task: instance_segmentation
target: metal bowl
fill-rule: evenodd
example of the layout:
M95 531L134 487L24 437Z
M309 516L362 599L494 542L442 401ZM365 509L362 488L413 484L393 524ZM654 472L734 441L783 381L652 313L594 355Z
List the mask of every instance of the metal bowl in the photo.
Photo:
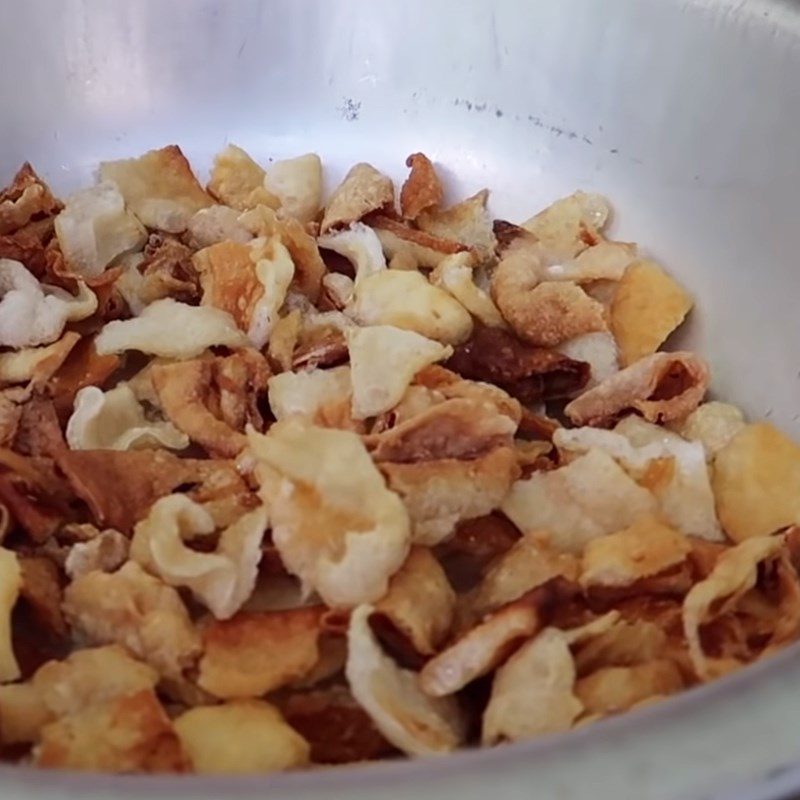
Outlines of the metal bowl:
M489 185L496 215L521 219L556 197L580 188L604 191L616 207L615 236L635 240L669 267L694 293L699 305L682 339L708 356L715 368L714 390L796 435L800 434L800 270L797 266L800 102L800 6L790 2L712 0L406 0L398 2L287 0L139 0L125 4L101 0L29 0L5 4L0 32L0 171L5 178L26 158L61 192L85 182L100 159L138 154L148 148L177 141L201 169L227 141L239 143L262 160L316 150L323 158L331 185L355 161L366 160L399 177L406 154L422 149L442 167L452 199ZM567 800L789 797L799 786L797 732L800 728L800 650L795 646L768 662L665 703L564 736L433 760L245 779L91 777L0 769L0 795L9 800L79 797L159 798L266 797L387 800L415 795L457 800L540 797Z

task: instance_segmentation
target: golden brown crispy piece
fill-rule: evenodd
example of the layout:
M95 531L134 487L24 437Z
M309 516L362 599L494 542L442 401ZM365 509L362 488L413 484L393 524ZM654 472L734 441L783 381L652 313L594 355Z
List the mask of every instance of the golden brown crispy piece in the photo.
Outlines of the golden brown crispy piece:
M52 194L49 188L39 177L28 162L24 162L14 177L11 184L0 192L0 235L4 236L18 231L32 221L52 216L62 209L62 205Z
M244 429L247 424L253 425L256 430L262 430L264 423L257 404L259 396L266 391L270 370L263 356L255 350L244 349L226 357L201 358L192 360L153 365L151 372L151 380L163 412L174 425L207 450L214 457L235 457L246 444Z
M370 212L392 210L394 202L394 188L391 180L367 163L360 163L353 166L328 200L320 227L320 233L324 234L329 230L346 226L361 219Z
M317 606L258 613L240 613L230 619L210 622L203 631L203 643L204 653L199 664L198 685L213 695L223 699L259 697L289 684L305 676L315 667L320 655L318 642L321 631L320 623L324 607Z
M138 268L143 280L138 290L139 299L146 305L164 297L171 297L182 302L196 302L200 296L199 276L192 263L193 251L174 237L164 234L151 234L144 250L145 259Z
M439 206L443 199L443 188L433 165L426 155L422 153L414 153L406 158L406 166L411 168L410 174L402 186L400 197L400 204L402 216L409 220L415 220L422 211Z
M380 213L372 213L365 220L375 231L380 241L387 259L402 258L416 267L435 268L445 257L456 253L471 252L468 246L449 239L444 239L400 222L390 216Z
M487 210L488 190L484 189L469 198L446 209L440 209L430 206L422 210L416 218L416 223L420 230L442 239L457 242L467 247L476 257L480 263L493 261L497 243L493 230L493 224Z
M574 424L607 427L614 424L626 412L637 411L649 422L665 422L683 418L697 407L705 395L710 379L708 366L698 355L687 352L661 352L643 358L612 376L571 402L565 409L567 415Z
M34 755L34 762L41 767L122 773L138 772L151 773L188 771L189 763L170 720L153 692L146 690L124 697L116 698L103 705L94 705L43 727L41 741Z

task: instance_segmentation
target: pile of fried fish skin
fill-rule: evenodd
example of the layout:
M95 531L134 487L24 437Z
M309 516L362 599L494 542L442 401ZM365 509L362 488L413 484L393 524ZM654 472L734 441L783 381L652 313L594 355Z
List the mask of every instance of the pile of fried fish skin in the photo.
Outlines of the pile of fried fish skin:
M449 205L433 163L422 152L409 156L402 189L369 163L355 164L325 201L321 160L315 153L262 166L233 144L218 154L205 188L175 145L99 166L99 182L60 201L27 163L0 196L0 760L46 767L125 773L265 772L451 752L561 732L652 703L750 664L795 639L800 621L800 447L769 423L748 423L738 407L706 399L710 369L696 353L659 350L693 306L686 289L634 244L605 238L610 207L602 196L576 191L519 225L489 216L486 190Z

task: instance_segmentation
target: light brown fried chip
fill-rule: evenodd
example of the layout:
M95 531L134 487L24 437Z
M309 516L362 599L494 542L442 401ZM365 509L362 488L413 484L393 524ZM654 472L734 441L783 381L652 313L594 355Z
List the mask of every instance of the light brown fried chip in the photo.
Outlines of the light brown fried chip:
M354 419L366 419L387 411L399 403L417 372L436 361L444 360L452 354L452 348L418 333L389 325L374 325L350 330L346 334L350 359L352 390L352 410Z
M11 184L0 192L0 235L4 236L15 232L27 225L33 220L51 216L60 211L61 205L51 192L48 186L39 177L28 162L25 162L16 173Z
M163 675L179 677L185 669L193 665L201 650L201 641L176 590L144 572L138 564L130 561L115 573L91 572L74 580L65 590L63 609L69 624L89 641L99 644L119 643Z
M525 533L549 531L550 542L557 551L579 554L589 540L612 533L630 525L641 516L656 510L656 500L647 490L637 485L611 457L599 450L592 450L563 467L549 472L539 472L513 485L501 508L506 515Z
M149 304L139 317L128 320L110 322L105 325L95 340L95 348L98 354L105 355L133 350L167 358L184 359L198 356L210 346L223 346L234 348L246 346L248 341L243 332L237 327L234 319L226 311L210 306L192 306L167 298Z
M487 211L488 190L484 189L467 199L447 209L441 210L429 207L420 211L416 218L417 225L421 230L438 238L456 242L467 247L475 254L480 262L492 261L497 242L493 231L492 220Z
M292 693L282 704L282 711L289 724L307 740L311 747L311 762L321 764L340 764L360 762L382 758L397 753L379 732L367 714L356 701L345 686L335 685L322 689ZM0 687L0 705L2 702L2 691Z
M126 298L131 309L140 313L141 308L156 300L168 297L184 302L195 302L200 296L199 278L192 262L192 250L173 237L163 234L151 234L144 251L144 259L137 269L141 276L141 281L137 288L137 296L132 304L130 299ZM136 299L139 307L135 309Z
M590 639L578 647L574 657L579 676L585 676L602 668L618 666L626 667L658 659L666 655L668 650L668 635L659 625L651 621L635 619L631 621L620 619L608 630Z
M606 667L578 680L575 685L575 694L584 707L584 713L593 714L605 714L618 713L629 709L650 698L667 696L684 688L684 682L680 670L674 662L667 660L656 660L635 665Z
M354 284L360 283L367 276L386 269L386 262L380 241L372 228L362 223L353 223L347 228L318 237L317 244L324 249L331 250L347 258L351 263L355 271ZM349 277L336 273L329 273L340 277Z
M270 365L277 372L290 372L293 366L294 354L302 328L302 315L300 309L296 309L276 320L271 333L267 351Z
M443 188L433 164L424 153L414 153L406 158L406 166L412 170L402 187L400 195L400 204L402 216L409 220L415 221L422 211L438 207L443 199Z
M243 431L248 423L260 430L263 426L263 420L257 406L257 400L267 387L269 371L265 360L257 351L247 349L225 357L203 358L180 362L153 365L150 372L152 384L164 413L175 426L195 442L201 445L213 456L235 457L247 443Z
M52 720L52 714L43 702L39 692L29 683L0 684L0 745L30 744L38 740L42 727Z
M11 385L16 384L31 383L33 388L37 388L45 384L60 368L80 339L80 335L74 332L65 332L58 341L50 345L0 353L0 384Z
M101 526L111 527L126 533L131 531L135 523L144 517L155 500L168 494L180 486L190 485L201 486L221 474L228 477L237 475L230 461L182 459L162 450L122 451L102 450L68 451L57 453L57 462L75 494L88 505L96 523Z
M446 753L455 749L464 739L466 732L465 720L455 698L433 698L424 694L418 684L417 674L401 668L382 651L369 626L369 619L373 611L371 606L361 605L352 612L348 634L348 655L346 674L353 696L371 717L374 723L387 740L407 754L420 756Z
M520 598L524 594L558 576L570 581L576 581L579 573L579 563L577 558L571 554L555 552L535 536L524 536L490 563L483 576L481 581L468 598L468 606L471 616L478 618Z
M543 610L545 605L553 600L556 591L547 586L535 589L492 613L449 645L425 664L419 675L420 686L425 693L433 697L442 697L459 691L472 681L491 672L506 661L521 643L535 634L543 627Z
M171 494L156 501L145 519L137 523L131 544L130 557L170 585L188 588L197 600L207 607L217 619L229 619L243 604L254 589L261 552L261 544L268 520L266 508L262 506L246 513L220 533L216 548L211 552L199 552L190 548L185 542L209 536L215 529L214 519L207 510L184 494Z
M691 298L677 282L652 261L642 260L629 266L622 277L611 304L610 319L611 329L619 345L622 365L626 366L655 352L673 331L679 326L691 309L693 303Z
M180 148L173 144L157 150L152 150L137 158L100 163L100 179L114 182L125 199L126 206L148 227L175 233L184 231L195 212L213 204L213 200L200 186Z
M387 593L375 605L369 620L372 630L389 649L403 655L406 660L433 655L450 632L455 608L456 596L442 568L429 549L422 547L414 547L403 565L390 580Z
M357 320L364 325L389 325L413 331L446 344L459 344L469 337L473 326L472 319L468 311L446 291L430 283L421 273L414 271L383 270L366 277L356 286L352 311Z
M582 558L580 582L585 588L629 585L640 579L652 576L684 562L691 550L691 545L687 537L662 522L656 515L645 515L623 530L587 542Z
M21 675L12 645L11 615L23 585L23 576L20 562L15 552L4 548L0 546L0 684L15 680Z
M517 426L517 422L498 410L497 406L489 401L463 397L456 397L437 404L384 432L365 436L365 442L376 462L410 463L448 459L473 459L503 445L510 445Z
M352 390L350 366L345 365L329 369L313 369L301 372L284 372L269 379L268 386L270 407L274 416L279 420L297 414L305 416L318 425L325 426L325 421L331 419L325 411L344 405L349 409Z
M406 559L410 542L410 523L401 499L385 487L383 479L357 435L351 432L315 427L298 416L274 424L266 436L248 431L249 451L258 463L256 474L261 484L260 493L270 512L273 540L286 567L300 578L306 587L315 589L329 606L350 606L376 600L385 594L389 578Z
M699 356L688 352L660 352L643 358L612 376L571 402L564 411L575 425L609 426L627 411L636 410L649 422L666 422L684 417L697 407L705 395L710 377L707 365Z
M541 249L550 263L559 263L576 255L599 240L598 231L604 227L610 215L610 208L607 200L602 196L579 191L555 202L541 212L524 223L522 227L534 235L540 244Z
M257 613L241 613L225 621L213 621L203 630L203 644L204 652L199 664L198 686L221 699L259 697L294 682L310 673L319 660L320 621L324 606L308 607Z
M413 542L433 547L451 536L458 522L490 513L499 507L519 474L516 456L512 448L499 446L473 459L456 459L428 460L417 463L382 463L381 468L390 489L398 493L405 504L413 525Z
M695 585L685 597L683 605L683 624L692 663L699 677L703 679L709 679L730 668L722 662L718 662L706 654L701 637L701 626L721 616L736 606L743 596L757 584L759 565L779 557L784 546L782 537L756 536L745 540L721 554L709 576Z
M708 461L713 461L718 453L745 427L746 423L742 411L734 405L717 401L710 401L701 404L685 418L672 423L670 427L686 439L692 441L699 441L703 445Z
M188 446L190 439L170 422L148 420L144 408L138 401L129 385L123 381L107 393L94 386L83 387L75 396L74 411L67 424L65 434L68 445L75 450L112 449L121 450L160 447L179 450Z
M328 200L320 227L320 233L324 234L329 230L356 222L371 212L389 210L393 208L394 198L394 188L391 180L367 163L359 163L352 167L343 180Z
M574 694L575 666L567 638L563 631L553 628L546 628L516 652L495 674L490 700L483 714L482 744L495 744L502 741L515 741L568 730L583 710L583 704Z
M167 715L153 692L148 690L123 697L117 697L104 704L93 705L44 727L40 743L34 753L34 764L42 767L118 773L141 772L148 773L188 771L188 764L179 740Z
M210 194L226 205L242 211L262 205L272 208L279 208L280 200L265 187L266 172L242 149L231 143L215 157L210 180L207 187Z
M524 254L512 254L503 258L493 272L491 286L492 297L505 320L520 338L534 345L542 347L554 347L577 336L607 329L603 308L601 304L589 297L581 287L570 282L541 281L541 264Z
M393 263L396 258L405 263L405 269L434 268L448 255L464 252L470 253L471 260L474 256L467 246L451 240L441 238L404 224L388 216L380 214L371 214L367 220L368 224L375 229L387 259Z
M304 224L316 219L321 203L322 185L322 166L320 158L316 153L308 153L294 158L274 161L267 168L264 186L279 199L281 214Z
M158 671L135 659L121 646L114 644L106 646L75 651L63 661L50 661L37 670L30 682L51 716L58 718L78 713L90 705L103 704L115 698L128 696L143 691L154 689L159 679Z
M758 423L745 426L716 455L712 482L719 518L725 530L734 541L740 542L748 538L769 535L789 525L800 523L800 447L769 423Z
M196 708L187 711L175 720L174 727L195 772L201 774L263 774L305 766L309 760L309 744L288 725L275 707L263 701L250 700Z
M587 288L591 290L594 282L615 282L622 278L627 268L636 258L636 245L628 243L602 241L584 250L573 259L557 264L544 265L541 275L542 281L571 281L582 285L589 284Z

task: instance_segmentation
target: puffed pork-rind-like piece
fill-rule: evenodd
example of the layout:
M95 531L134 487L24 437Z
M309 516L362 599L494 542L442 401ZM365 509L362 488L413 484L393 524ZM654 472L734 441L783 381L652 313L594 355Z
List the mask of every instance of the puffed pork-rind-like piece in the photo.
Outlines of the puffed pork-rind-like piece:
M320 425L319 415L327 407L337 406L342 403L349 403L352 393L351 370L349 364L329 369L315 369L299 372L284 372L270 378L268 384L268 395L270 407L275 418L281 420L296 413L305 416Z
M91 642L99 644L119 643L165 676L180 677L183 671L194 664L201 651L200 638L177 591L146 572L135 562L128 562L115 573L92 572L75 580L65 589L63 606L65 615L72 628Z
M320 227L320 233L324 234L331 229L342 227L360 220L369 213L380 210L392 209L394 201L394 187L392 181L369 164L363 162L353 166L328 200Z
M261 484L260 495L269 508L273 540L287 569L299 577L307 589L315 589L328 606L352 606L377 600L385 594L390 576L403 564L409 550L411 534L408 514L400 498L385 487L383 479L358 436L352 432L318 428L297 416L275 423L265 437L249 430L249 452L257 460L256 475Z
M466 253L459 253L444 258L434 270L429 277L431 283L447 291L468 311L485 326L490 327L507 328L506 323L489 294L474 282L474 273L470 255Z
M25 162L14 176L11 185L0 191L0 236L11 234L26 226L35 218L49 217L61 210L61 204L52 194L49 188L39 177L28 162Z
M800 523L800 447L772 425L764 422L746 426L719 451L715 460L712 483L720 521L727 534L737 543L752 537L770 535L787 526Z
M629 243L602 241L582 251L575 259L566 260L558 264L543 265L541 275L541 281L569 281L579 284L590 284L595 281L619 281L626 272L627 267L636 259L636 246Z
M499 668L494 677L490 699L483 715L482 741L485 746L504 741L516 741L569 730L583 710L583 705L574 692L576 674L574 661L565 632L555 628L546 628L524 645Z
M420 673L419 682L423 691L430 696L439 697L454 694L476 679L491 672L503 663L523 641L533 636L543 627L542 608L552 595L549 587L541 587L496 610L458 638L425 664Z
M12 644L12 637L11 618L13 609L19 596L23 581L20 563L15 552L0 546L0 684L15 680L21 675Z
M190 439L170 422L156 422L147 419L144 409L127 383L121 383L107 393L94 386L87 386L77 393L74 403L74 411L67 424L66 439L70 448L81 450L104 449L125 450L152 447L163 447L179 450L188 446Z
M618 372L620 368L618 347L612 334L608 332L596 332L581 335L560 344L556 350L574 361L587 362L590 366L590 374L585 389L592 388Z
M556 552L534 536L524 536L489 564L480 582L471 593L468 600L469 612L479 618L504 606L559 575L568 581L576 582L579 572L579 561L573 554Z
M403 651L424 657L434 655L449 633L454 619L456 596L443 569L430 550L424 547L414 547L403 565L390 580L388 591L375 605L369 620L373 630L379 637Z
M114 698L103 704L96 704L45 726L42 731L41 741L34 751L34 763L40 767L123 773L188 772L188 764L181 745L169 718L151 689L126 696Z
M63 211L56 217L55 224L56 235L67 266L71 273L86 278L93 278L101 275L111 262L123 254L138 250L146 243L147 233L141 223L126 210L124 198L114 183L105 180L95 186L80 191L68 197Z
M213 552L199 552L188 547L184 542L211 535L215 529L214 520L208 511L185 495L173 494L156 501L145 519L137 524L131 546L130 557L150 572L156 574L169 585L187 587L199 602L206 606L217 619L228 619L240 608L252 592L255 585L261 553L261 543L268 524L267 509L262 506L247 513L220 533L217 546Z
M399 402L416 374L426 366L449 357L453 349L413 331L387 325L375 325L348 330L346 336L350 360L352 387L352 410L354 419L367 419L389 410Z
M64 569L69 578L73 580L90 572L97 570L104 572L113 572L123 565L128 559L130 539L118 531L109 529L98 533L94 538L84 542L77 542L70 548L64 563Z
M395 269L406 270L414 270L418 268L435 268L446 256L458 253L468 253L472 262L476 256L467 246L451 240L440 238L424 231L406 225L389 216L376 213L370 215L367 219L368 224L375 229L386 256Z
M231 241L239 243L246 243L254 238L253 234L239 221L240 211L227 205L214 205L207 208L203 208L194 214L189 221L187 229L187 242L194 249L199 250L223 241Z
M684 289L670 276L652 261L643 260L630 264L619 282L610 308L610 327L619 346L622 365L626 366L656 351L667 338L682 322L692 308L693 301Z
M535 472L530 478L516 481L500 508L523 533L546 531L550 534L550 544L558 551L579 554L588 541L629 526L642 515L656 511L657 501L650 492L640 486L604 451L593 449L563 467L547 472Z
M578 679L575 685L575 694L584 706L584 714L610 714L625 711L647 700L667 697L684 688L684 680L678 665L673 661L666 659L659 659L628 666L618 666L604 667L583 678Z
M707 460L713 461L718 453L745 427L746 423L743 413L738 407L727 403L716 401L710 401L701 404L685 418L672 423L670 427L684 438L688 440L701 442L706 452Z
M288 251L278 238L268 240L258 239L246 245L233 242L221 242L195 254L193 262L200 275L203 291L202 304L212 306L230 314L240 329L246 332L253 346L260 349L266 344L294 274L294 265Z
M98 354L103 355L133 350L167 358L184 359L197 357L211 346L244 347L250 343L228 312L209 306L192 306L166 298L148 305L140 316L132 319L107 323L96 338L95 345Z
M473 323L469 312L445 290L431 284L420 272L412 271L384 270L368 276L356 286L351 314L363 325L389 325L413 331L446 344L458 344L466 340L472 331Z
M412 539L415 543L432 547L444 541L452 535L458 522L486 515L500 506L520 472L516 456L512 448L500 446L473 459L445 459L412 463L399 463L383 462L380 466L390 489L398 493L407 508L413 527Z
M629 586L638 580L656 575L685 561L691 551L691 545L686 536L666 525L655 516L647 514L623 530L587 542L582 556L580 583L584 588Z
M693 586L684 599L683 606L683 625L692 663L699 677L706 680L728 670L724 665L715 663L715 659L706 655L700 634L701 626L733 609L743 596L757 584L759 565L778 559L786 546L781 536L757 536L743 541L722 553L708 577Z
M75 651L63 661L50 661L41 666L32 677L30 682L51 715L56 718L74 714L91 705L104 703L112 699L155 688L159 678L158 672L150 666L133 658L124 648L116 644Z
M667 422L685 417L699 405L707 390L710 377L708 366L698 355L687 352L659 352L643 358L612 376L571 402L565 409L567 415L575 425L611 426L624 412L637 411L649 422Z
M78 321L89 317L96 311L98 303L96 295L83 283L79 282L79 294L74 296L60 288L41 284L20 262L0 258L0 345L17 349L52 343L60 338L68 321Z
M241 211L263 205L273 208L278 208L280 204L279 198L265 188L266 171L241 148L230 144L215 156L210 179L207 187L210 194L226 205Z
M419 686L417 673L400 668L394 660L383 652L370 627L369 619L374 609L368 605L360 605L351 615L348 633L348 657L345 671L353 696L367 712L386 739L407 754L421 756L443 754L455 750L464 740L466 733L466 722L455 698L433 698L424 694Z
M608 330L602 305L591 297L577 284L571 282L541 281L541 264L535 259L523 253L513 253L501 259L492 275L491 290L492 297L505 320L520 338L536 346L545 347L554 347L579 335Z
M260 697L304 677L312 671L320 658L319 642L322 616L325 610L322 605L282 610L251 613L242 612L227 620L211 622L203 628L203 655L199 663L198 685L212 695L224 699Z
M403 185L400 194L400 204L402 216L406 219L414 221L424 211L438 207L443 199L443 188L433 164L424 153L414 153L406 159L406 166L410 168L410 173Z
M164 415L182 432L215 456L235 457L247 443L243 431L248 423L260 429L264 424L257 403L259 395L266 389L270 373L267 363L260 353L252 349L244 349L225 357L200 358L181 362L154 364L150 367L151 382Z
M321 205L322 196L322 166L320 158L316 153L308 153L294 158L274 161L267 167L264 186L279 199L281 214L295 219L302 223L309 223L315 219Z
M688 442L672 432L631 415L618 424L614 431L586 427L557 430L553 436L553 441L562 452L585 453L592 449L599 449L609 454L633 477L656 497L666 521L685 534L698 536L711 541L721 541L722 533L717 517L709 472L701 445L696 442Z
M574 257L598 240L598 232L605 226L610 214L610 207L608 201L600 195L578 191L571 195L556 201L537 215L523 223L522 227L536 237L542 252L549 263L556 264Z
M439 238L457 242L467 247L476 254L479 261L483 262L493 259L497 242L494 234L492 220L487 210L488 190L484 189L472 196L446 209L429 208L421 211L415 219L420 230Z
M191 763L194 772L201 774L263 774L306 766L309 761L309 745L301 735L288 725L275 707L263 701L247 700L190 709L175 719L174 728Z
M386 261L380 241L372 228L360 222L353 223L347 228L323 235L317 238L317 243L319 247L336 252L349 260L355 269L355 284L359 283L368 276L386 269Z
M125 199L126 206L148 227L172 233L180 233L186 229L191 218L199 209L213 205L213 200L199 184L180 148L173 144L163 148L149 151L140 157L100 163L101 180L114 182Z

